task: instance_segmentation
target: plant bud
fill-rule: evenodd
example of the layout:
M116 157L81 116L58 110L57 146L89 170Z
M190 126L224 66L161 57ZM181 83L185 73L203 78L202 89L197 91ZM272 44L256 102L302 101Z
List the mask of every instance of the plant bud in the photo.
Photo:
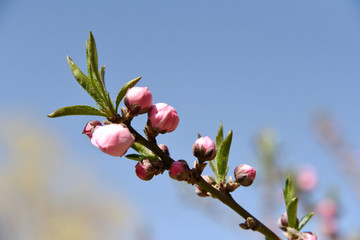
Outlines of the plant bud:
M209 196L207 192L208 191L206 191L202 189L196 184L195 185L195 192L198 196L202 197L206 197ZM202 176L205 181L211 185L215 183L208 175L203 175L205 176Z
M281 230L286 231L286 229L288 226L288 221L287 214L285 211L280 217L277 222L278 225Z
M89 121L86 125L82 133L87 135L90 138L92 138L93 130L94 132L95 128L102 125L100 121L91 120L93 121Z
M124 99L124 102L129 111L133 114L142 114L148 112L152 106L153 100L151 92L149 91L147 87L133 87L128 90Z
M123 156L133 143L134 142L134 138L129 129L122 124L108 124L110 125L101 126L97 127L92 134L91 143L102 151L112 156Z
M179 160L172 163L169 173L169 176L174 179L180 181L184 181L188 178L190 171L190 169L186 161L184 160Z
M169 150L167 146L164 144L159 144L158 147L169 156L170 156Z
M215 145L212 139L207 136L205 137L201 137L196 140L192 148L193 154L196 157L202 162L211 160L215 158L216 154L216 150Z
M136 164L135 169L136 175L141 179L145 181L151 180L153 177L156 171L153 165L149 159L144 159L142 160Z
M317 240L317 237L314 233L310 232L302 232L301 234L300 232L299 239L300 240Z
M246 187L251 185L253 182L256 176L256 170L252 167L248 165L244 164L241 164L237 166L234 171L235 181L241 185Z
M162 133L171 132L175 130L178 125L179 121L179 118L175 109L172 107L164 103L158 103L154 105L153 105L148 113L148 119L152 128L156 131Z

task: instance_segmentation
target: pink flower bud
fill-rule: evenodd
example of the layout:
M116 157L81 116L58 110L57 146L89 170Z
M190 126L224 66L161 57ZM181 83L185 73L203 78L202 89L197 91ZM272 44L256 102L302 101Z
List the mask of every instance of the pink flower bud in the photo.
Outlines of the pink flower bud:
M317 237L314 233L310 232L302 232L301 234L300 232L299 239L300 240L317 240Z
M252 167L248 165L244 164L241 164L237 166L234 171L235 181L242 185L243 186L250 186L253 182L256 176L256 170Z
M281 230L286 231L286 229L288 226L288 221L287 214L285 211L278 220L277 225L278 223L278 225Z
M93 120L94 121L89 121L86 125L82 133L85 134L90 138L92 137L92 134L96 127L103 125L101 123L101 122Z
M178 125L179 121L179 118L175 109L172 107L164 103L158 103L154 105L153 105L149 112L148 113L148 118L152 128L156 131L161 132L159 133L171 132L175 130Z
M212 139L207 136L205 137L201 137L196 140L192 148L193 154L196 157L203 162L204 161L208 161L214 159L216 155L216 150L215 145Z
M164 144L159 144L158 147L163 151L169 156L170 156L169 150L167 146Z
M174 179L179 181L183 181L186 180L189 175L190 169L186 161L184 160L179 160L172 163L169 173L169 176Z
M195 192L198 196L202 197L206 197L209 196L207 192L208 191L206 191L201 188L196 184L195 185ZM202 176L205 181L211 185L213 185L215 182L209 177L211 176L205 175L203 176Z
M149 159L144 159L142 160L136 164L135 169L136 175L141 179L145 181L151 180L153 177L156 171L151 162Z
M297 177L297 185L300 190L305 191L310 191L314 189L317 185L318 180L317 175L315 171L312 167L306 167L300 171Z
M134 137L130 132L128 128L121 124L108 124L110 125L101 126L97 127L94 131L91 139L91 143L102 151L112 156L123 156L129 148L130 148L134 141Z
M124 99L124 103L131 113L136 114L142 114L148 112L152 106L153 100L151 92L149 91L147 87L133 87L128 90Z

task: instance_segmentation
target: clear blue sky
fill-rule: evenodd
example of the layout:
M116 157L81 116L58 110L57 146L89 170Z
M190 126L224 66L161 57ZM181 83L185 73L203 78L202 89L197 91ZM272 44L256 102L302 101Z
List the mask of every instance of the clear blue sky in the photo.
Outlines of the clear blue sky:
M97 42L100 64L107 66L106 79L108 88L113 98L124 83L138 76L144 76L139 85L149 87L153 94L155 102L166 102L176 108L180 116L180 124L177 131L168 135L160 136L159 141L168 144L173 157L193 161L191 147L198 133L215 137L219 122L223 120L225 131L234 129L233 146L230 157L230 164L233 168L240 163L257 164L252 144L255 134L265 127L273 127L278 133L287 167L311 163L319 170L321 187L336 186L343 197L344 209L342 227L348 229L354 220L360 213L359 206L349 189L340 185L346 183L340 179L331 157L318 142L311 124L313 115L317 110L325 109L335 116L355 151L360 150L360 115L359 100L360 80L360 4L357 0L245 1L241 0L221 1L206 0L180 1L159 0L149 1L89 1L1 0L0 5L0 55L1 83L0 107L5 115L9 112L25 113L24 118L34 118L59 132L59 136L79 156L78 161L83 164L95 164L104 185L127 194L129 199L138 209L137 214L144 216L142 224L151 232L155 240L183 239L190 234L206 239L241 239L244 234L236 225L242 221L225 208L217 207L236 220L218 225L212 216L196 210L195 205L183 204L177 190L178 186L165 175L145 183L137 179L134 173L134 163L127 160L106 156L90 145L88 139L80 134L85 123L95 118L89 117L71 117L48 120L45 116L60 107L68 105L85 104L93 105L92 99L83 91L72 76L66 61L67 54L81 67L85 69L85 42L91 29ZM250 211L257 213L256 195L249 187L236 194ZM146 118L134 122L140 129ZM254 239L262 239L259 235L253 234ZM205 233L201 233L201 228L206 228Z

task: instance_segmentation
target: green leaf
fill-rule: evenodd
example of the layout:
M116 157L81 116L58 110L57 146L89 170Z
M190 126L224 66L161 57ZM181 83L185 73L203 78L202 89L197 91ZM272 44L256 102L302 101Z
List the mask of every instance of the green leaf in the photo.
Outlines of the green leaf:
M98 57L96 45L95 40L91 31L89 33L88 47L89 51L89 56L91 64L94 68L93 70L96 72L98 71Z
M104 85L105 85L105 73L106 67L103 65L100 70L100 77Z
M52 113L48 115L48 117L53 118L65 116L74 115L91 115L102 116L106 116L104 113L97 109L93 107L85 105L76 105L72 106L69 106L58 109Z
M91 30L89 33L89 38L86 42L86 55L87 63L88 75L95 89L100 90L105 100L107 97L107 91L106 91L104 82L101 79L98 69L98 57L97 50L94 37L93 36Z
M285 203L287 208L287 205L288 207L290 201L294 198L296 197L295 192L295 190L291 179L290 176L289 176L286 181L285 185L285 189L283 190Z
M287 206L287 214L289 227L296 229L298 228L297 224L297 211L298 199L299 198L295 197L294 198L290 200Z
M88 93L98 104L101 104L101 98L99 95L99 94L94 88L91 82L91 81L79 68L72 60L69 56L67 56L67 60L72 73L73 73L73 75L77 81Z
M142 159L146 159L146 157L138 154L129 154L124 156L126 157L126 158L137 161L141 161Z
M132 146L131 146L135 151L139 153L145 158L147 158L151 160L157 161L159 160L157 156L151 151L146 148L146 147L141 144L134 142Z
M227 135L221 144L216 156L216 164L217 172L219 179L223 181L224 182L226 181L226 177L228 169L228 161L229 153L231 145L232 137L232 129Z
M314 214L314 212L311 212L309 213L302 218L299 224L299 228L298 229L299 231L307 224Z
M216 137L215 145L217 149L219 149L223 141L223 125L221 121L220 123L218 133Z
M128 82L122 87L117 96L116 100L115 104L116 102L116 106L115 109L117 113L118 109L118 108L121 101L124 97L126 94L128 90L129 89L136 85L137 83L141 78L142 77L137 77L139 78L136 78Z

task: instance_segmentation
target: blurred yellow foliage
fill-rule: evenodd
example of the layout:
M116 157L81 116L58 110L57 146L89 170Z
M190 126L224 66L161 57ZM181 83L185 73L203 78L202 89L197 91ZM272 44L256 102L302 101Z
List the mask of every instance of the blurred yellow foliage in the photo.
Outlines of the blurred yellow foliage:
M79 168L63 155L64 146L58 142L57 136L44 128L28 121L12 120L0 126L0 240L77 240L122 239L127 229L133 228L134 220L130 208L118 194L101 188L94 177L94 173L89 166Z

